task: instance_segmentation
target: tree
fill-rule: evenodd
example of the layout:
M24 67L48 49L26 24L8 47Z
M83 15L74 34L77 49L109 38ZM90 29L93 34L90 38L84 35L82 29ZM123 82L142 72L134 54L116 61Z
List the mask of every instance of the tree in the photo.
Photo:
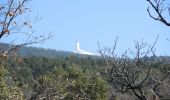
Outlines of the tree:
M109 82L116 90L115 92L128 93L132 93L140 100L156 100L159 98L158 93L159 95L158 87L163 86L165 85L166 81L168 81L170 75L170 71L167 68L168 64L165 59L160 57L161 58L156 57L154 49L157 39L153 45L154 46L149 46L145 43L136 42L136 43L135 47L136 51L127 50L119 59L115 54L115 50L117 41L117 38L116 40L113 49L101 49L99 44L99 51L106 63L106 72L108 76ZM150 56L152 57L147 57Z
M164 11L165 13L168 9L169 15L170 13L170 7L166 6L165 4L166 0L147 0L148 3L149 1L149 3L157 15L155 17L152 13L151 15L150 8L149 6L147 10L147 11L150 17L153 19L161 22L168 26L170 26L170 22L168 22L168 21L165 17Z
M23 100L23 93L21 87L18 86L18 80L17 80L15 75L11 75L11 73L8 73L7 59L10 58L12 57L10 56L16 56L16 53L19 47L20 48L22 46L40 42L49 39L51 36L51 34L35 36L33 30L31 22L31 19L27 17L30 14L31 10L28 6L28 4L30 0L2 0L4 1L0 1L0 40L9 36L13 35L15 36L11 42L10 41L10 45L4 46L1 45L0 48L0 70L1 68L0 77L0 88L1 92L0 95L0 99L8 99L19 100ZM22 39L25 37L24 39L25 41L21 43L17 44L14 45L15 41L15 38Z
M44 99L52 99L71 100L104 100L106 99L107 85L105 81L99 76L97 76L94 72L94 74L87 72L83 72L83 70L79 67L75 65L74 65L67 68L57 67L52 73L48 73L39 77L38 79L38 83L34 86L34 92L35 94L31 96L30 100L35 99L35 100Z
M33 31L31 18L28 17L31 11L31 10L28 6L28 4L30 0L5 0L7 1L3 1L1 5L0 3L0 40L4 37L5 39L5 35L7 37L13 34L17 34L14 36L16 36L11 43L12 44L16 41L15 38L21 39L21 37L19 36L26 37L24 40L26 41L24 43L16 44L18 45L13 45L9 47L0 47L0 53L3 54L7 55L8 54L12 51L14 52L18 48L24 45L28 45L49 39L51 36L51 34L46 35L48 36L41 35L37 36L33 35L34 32ZM34 20L37 21L37 20L38 19Z

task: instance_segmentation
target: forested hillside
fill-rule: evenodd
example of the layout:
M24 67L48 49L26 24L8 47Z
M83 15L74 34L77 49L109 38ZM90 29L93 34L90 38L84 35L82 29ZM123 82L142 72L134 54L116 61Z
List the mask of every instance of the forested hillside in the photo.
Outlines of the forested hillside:
M46 98L47 94L49 96L48 98L59 98L57 99L66 98L73 99L77 98L106 99L107 86L107 82L103 79L101 75L103 75L106 73L102 72L104 69L104 63L100 58L96 58L96 59L90 57L86 58L81 58L76 56L72 56L52 58L42 57L33 56L31 57L12 57L6 62L5 62L8 67L8 74L11 79L6 81L9 82L9 86L13 81L16 85L16 86L20 88L23 94L25 99L29 99L33 100L35 99ZM100 71L101 73L98 72Z
M1 63L5 63L4 67L7 66L7 72L3 72L9 77L6 81L7 85L1 84L4 90L5 91L0 91L5 94L0 98L8 98L11 93L9 89L14 89L9 86L17 87L16 95L23 99L38 100L44 98L51 100L56 99L72 100L79 99L88 99L99 100L119 98L120 99L128 98L131 99L135 99L131 92L123 94L115 92L117 86L115 87L113 86L119 83L113 83L108 73L108 67L111 70L106 64L105 60L101 57L96 57L85 55L76 55L72 53L68 54L64 52L59 53L59 52L55 53L59 56L54 57L49 55L47 57L46 54L51 54L57 51L53 50L47 50L42 48L26 47L22 47L20 52L27 51L31 50L31 55L27 52L24 52L24 55L19 53L13 57L13 55L6 61L1 61ZM152 75L156 74L156 70L162 68L159 66L159 62L157 63L154 61L161 61L162 58L165 58L166 62L165 64L168 69L170 68L169 61L170 57L160 57L145 57L140 60L143 62L151 64L151 69L153 70ZM169 87L164 86L157 89L160 96L168 95L169 91ZM116 58L119 68L123 67L124 58ZM128 62L133 64L135 59L134 59L130 58ZM37 51L37 54L42 51L44 55L34 55ZM157 82L151 79L150 78L148 81ZM166 74L161 72L160 74L162 75ZM169 84L167 79L166 85ZM23 95L18 96L21 94ZM61 55L64 54L64 56ZM151 83L154 84L156 83Z

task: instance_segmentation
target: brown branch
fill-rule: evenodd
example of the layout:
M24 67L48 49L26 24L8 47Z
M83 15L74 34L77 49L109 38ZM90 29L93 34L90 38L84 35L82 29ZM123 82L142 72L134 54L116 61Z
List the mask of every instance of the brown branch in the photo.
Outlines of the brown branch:
M4 24L1 31L0 36L0 40L4 35L5 33L6 35L7 31L4 30L8 30L8 32L9 34L9 30L8 29L11 24L12 21L17 17L17 13L22 6L28 1L26 0L24 0L20 3L22 4L17 5L17 6L14 11L12 15L10 17L9 14L11 13L12 9L12 5L14 4L14 0L11 0L9 4L8 10L7 11L5 15L4 21L3 22Z
M152 19L157 20L163 23L168 26L170 26L170 23L164 18L162 14L166 8L164 8L164 4L163 4L165 0L160 1L160 0L155 4L157 5L154 5L154 4L151 0L147 0L151 6L158 15L158 17L157 18L152 16L150 12L149 7L148 7L147 11L149 15ZM161 8L160 9L160 7L161 7Z

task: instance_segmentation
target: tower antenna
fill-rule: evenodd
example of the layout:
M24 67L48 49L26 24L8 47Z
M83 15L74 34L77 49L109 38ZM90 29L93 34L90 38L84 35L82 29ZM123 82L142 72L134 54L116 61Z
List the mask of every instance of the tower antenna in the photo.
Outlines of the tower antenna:
M80 44L77 40L76 45L76 51L80 51Z

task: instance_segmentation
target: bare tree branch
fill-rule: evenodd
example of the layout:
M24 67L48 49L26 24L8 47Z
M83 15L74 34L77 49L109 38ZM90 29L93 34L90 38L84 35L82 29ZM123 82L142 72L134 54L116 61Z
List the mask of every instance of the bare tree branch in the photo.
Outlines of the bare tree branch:
M169 7L165 7L164 4L164 2L167 0L157 0L159 1L155 0L154 1L150 0L147 0L158 16L156 17L153 16L150 11L150 7L148 7L147 11L149 15L152 19L157 20L163 23L168 26L170 26L170 22L167 21L163 15L163 12Z
M106 64L107 73L110 80L109 82L113 85L117 92L125 93L131 91L132 91L135 96L141 100L147 100L148 97L144 94L146 94L146 90L148 91L152 91L153 95L156 96L156 93L153 92L155 92L157 87L161 85L163 85L163 81L167 79L170 75L170 74L165 65L164 60L150 59L149 58L146 62L145 57L147 56L151 56L151 54L155 57L156 57L155 52L155 46L158 40L159 35L158 35L155 40L153 44L154 45L149 45L143 42L135 42L135 47L136 51L133 51L133 54L135 54L134 58L129 58L127 51L124 54L123 53L121 58L116 58L114 55L114 53L110 52L110 49L101 49L100 45L98 43L99 47L99 52L102 56ZM154 70L157 70L161 73L154 73L153 74ZM116 44L114 44L113 49L114 51L116 48ZM110 55L107 53L112 53L112 56L108 56ZM159 66L159 68L155 68L154 66ZM145 53L143 50L143 49L147 51ZM129 50L131 55L131 53L132 51ZM162 3L159 1L158 1L158 2ZM147 49L147 50L145 49L146 47ZM161 71L165 70L164 71L164 72Z

